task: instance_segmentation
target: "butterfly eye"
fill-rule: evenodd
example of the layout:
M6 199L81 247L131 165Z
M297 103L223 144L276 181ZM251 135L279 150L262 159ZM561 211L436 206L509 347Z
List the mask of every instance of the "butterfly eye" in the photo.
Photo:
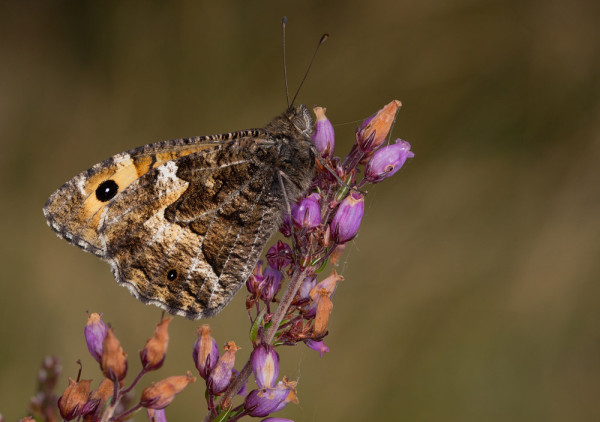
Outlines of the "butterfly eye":
M118 192L119 187L115 181L111 179L108 179L101 183L96 190L95 194L98 200L102 202L106 202L113 198Z
M178 274L176 270L172 269L167 273L167 279L170 281L172 281L176 279Z

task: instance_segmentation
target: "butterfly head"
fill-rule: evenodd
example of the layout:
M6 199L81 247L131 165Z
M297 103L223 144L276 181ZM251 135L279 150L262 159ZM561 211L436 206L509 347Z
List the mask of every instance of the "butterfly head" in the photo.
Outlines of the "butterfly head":
M305 105L299 104L301 105L294 105L288 108L284 114L287 118L298 131L303 135L307 137L311 137L313 130L313 120L310 112Z

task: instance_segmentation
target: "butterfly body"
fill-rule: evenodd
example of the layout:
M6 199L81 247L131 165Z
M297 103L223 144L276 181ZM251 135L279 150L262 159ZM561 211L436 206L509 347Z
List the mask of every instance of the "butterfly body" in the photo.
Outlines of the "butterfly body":
M113 156L68 181L51 196L43 209L48 222L60 237L102 258L110 264L117 282L125 286L142 302L155 304L171 313L194 319L216 314L228 303L250 275L266 242L279 225L286 207L285 196L291 202L307 191L314 175L316 151L310 139L312 132L312 119L307 109L300 105L291 108L273 120L264 128L196 138L188 138L147 145Z

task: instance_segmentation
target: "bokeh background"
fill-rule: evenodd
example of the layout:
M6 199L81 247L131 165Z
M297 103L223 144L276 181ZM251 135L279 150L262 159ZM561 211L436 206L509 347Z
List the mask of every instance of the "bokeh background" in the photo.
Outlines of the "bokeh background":
M72 176L111 155L148 142L262 126L285 107L281 60L280 19L288 15L288 76L294 90L323 31L330 34L298 99L308 105L323 104L336 127L338 155L349 151L356 123L396 97L403 103L393 135L411 141L416 156L395 177L370 190L363 227L339 267L346 279L338 290L327 343L332 351L323 357L303 346L280 350L283 374L299 381L300 405L290 405L280 415L299 421L376 420L423 421L600 421L600 95L599 2L579 0L270 1L164 2L3 1L0 5L0 223L1 227L0 354L0 410L8 421L25 416L40 360L47 354L61 355L64 369L60 390L77 371L76 359L83 359L83 377L99 379L99 368L88 356L82 333L87 310L104 312L130 356L131 374L138 370L137 354L160 317L158 308L141 305L114 282L106 264L53 236L40 210L50 193ZM170 351L165 365L151 380L193 369L191 354L197 323L177 318L171 325ZM233 339L243 347L237 358L245 358L250 350L243 292L211 323L219 345ZM199 420L204 414L203 384L199 381L182 393L166 411L170 421Z

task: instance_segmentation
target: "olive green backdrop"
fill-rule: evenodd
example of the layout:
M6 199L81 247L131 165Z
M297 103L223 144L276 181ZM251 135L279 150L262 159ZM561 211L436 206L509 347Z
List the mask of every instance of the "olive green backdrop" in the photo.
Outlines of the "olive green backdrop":
M299 406L291 405L279 414L297 421L574 421L600 421L600 168L600 66L599 7L597 1L478 1L474 0L376 1L190 1L49 2L0 2L0 207L1 211L0 410L8 421L24 417L40 361L47 353L62 356L64 373L60 386L77 373L76 359L83 359L83 377L99 379L98 365L89 358L82 333L87 310L104 312L130 357L131 374L140 367L136 355L161 315L158 308L142 305L115 283L106 264L53 236L40 211L47 197L70 177L113 154L148 142L261 126L286 106L281 61L280 18L288 15L288 75L294 90L323 31L330 34L298 99L305 104L326 106L337 131L337 154L345 154L352 144L356 123L396 97L404 103L393 134L411 142L416 156L395 177L370 189L363 226L339 267L345 278L336 295L327 343L332 351L323 357L303 346L281 349L282 374L299 380ZM171 343L165 366L145 382L193 369L191 354L197 323L178 318L171 324ZM210 321L219 345L233 339L242 346L239 359L250 351L242 292L222 314ZM166 411L170 421L193 421L204 416L203 385L199 381L182 393Z

